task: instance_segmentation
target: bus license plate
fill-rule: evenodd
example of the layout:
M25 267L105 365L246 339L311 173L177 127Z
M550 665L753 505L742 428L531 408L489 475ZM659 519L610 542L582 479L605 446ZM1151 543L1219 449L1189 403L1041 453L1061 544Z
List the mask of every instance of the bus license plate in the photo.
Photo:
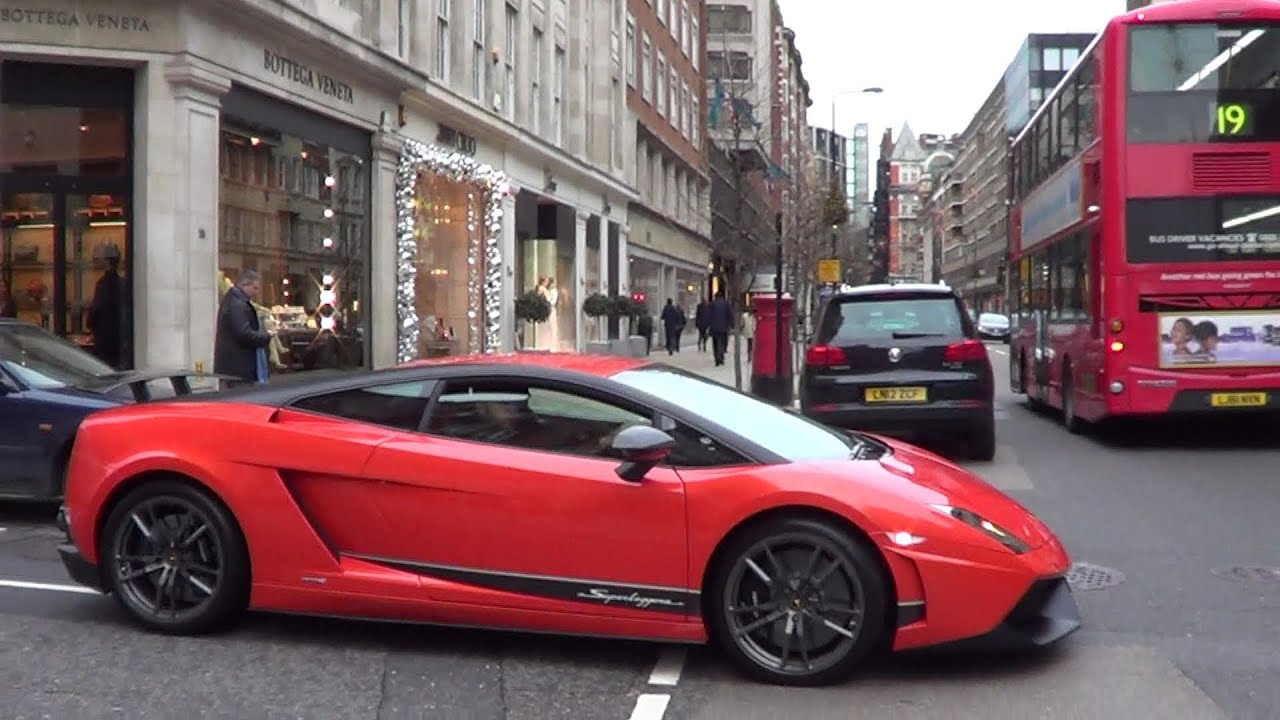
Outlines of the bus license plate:
M865 401L869 403L878 402L910 402L914 403L927 402L927 387L884 387L880 388L866 388L864 395Z
M1211 406L1216 407L1258 407L1267 405L1267 394L1259 391L1254 393L1212 393L1211 398Z

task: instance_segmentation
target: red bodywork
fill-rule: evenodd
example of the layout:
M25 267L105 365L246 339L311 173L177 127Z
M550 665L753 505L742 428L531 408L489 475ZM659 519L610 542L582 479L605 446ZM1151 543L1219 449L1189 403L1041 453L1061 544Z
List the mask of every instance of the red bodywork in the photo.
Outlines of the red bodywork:
M649 587L699 596L715 550L736 527L761 514L785 508L810 508L853 524L876 545L893 577L893 597L900 607L924 607L897 631L894 647L900 650L979 636L997 627L1036 580L1062 575L1071 564L1062 544L1031 512L973 475L933 454L884 438L896 452L883 460L782 464L687 470L658 466L640 484L623 481L615 473L616 461L566 456L445 439L295 411L223 401L145 404L93 414L82 426L71 458L66 495L69 535L85 559L99 565L99 532L110 505L132 483L153 473L181 474L211 491L229 507L247 539L252 565L251 605L254 609L689 642L707 640L697 601L678 611L607 604L476 582L453 571L468 568L526 581L553 580L582 588ZM506 358L484 356L485 362L542 363L603 377L647 363L621 358L527 353ZM1034 548L1018 556L982 533L928 507L932 503L971 508ZM895 544L902 532L924 539L916 544Z
M1161 315L1210 317L1227 326L1233 313L1270 315L1280 326L1280 280L1274 259L1132 262L1127 253L1128 201L1160 198L1189 201L1235 196L1280 197L1280 141L1136 142L1128 139L1130 29L1184 23L1216 23L1253 27L1280 24L1280 4L1258 0L1201 0L1144 7L1113 18L1012 144L1013 205L1009 216L1009 304L1021 321L1011 329L1011 366L1014 390L1060 410L1069 381L1076 415L1090 422L1123 415L1148 416L1210 409L1210 394L1253 394L1269 390L1269 408L1280 409L1280 367L1274 363L1165 367L1161 366ZM1033 158L1046 155L1039 133L1043 126L1057 123L1062 110L1054 103L1078 96L1086 99L1090 117L1077 125L1091 131L1050 150L1049 156L1070 157L1061 168L1037 176ZM1069 255L1071 243L1079 241L1083 273L1051 290L1041 276L1057 276L1052 254ZM1199 232L1171 222L1161 229L1171 235ZM1063 191L1069 181L1079 182L1078 195ZM1058 298L1074 292L1079 287L1079 303ZM1060 261L1065 276L1073 262ZM1023 224L1024 216L1032 218L1029 231ZM1047 216L1061 221L1038 222Z

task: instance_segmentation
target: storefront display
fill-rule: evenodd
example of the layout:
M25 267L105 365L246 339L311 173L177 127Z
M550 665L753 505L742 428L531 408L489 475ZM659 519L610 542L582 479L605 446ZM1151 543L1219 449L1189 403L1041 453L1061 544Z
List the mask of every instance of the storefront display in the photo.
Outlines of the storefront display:
M0 82L0 313L39 325L69 339L116 369L133 367L132 294L132 232L130 224L131 144L129 136L133 75L128 69L81 67L75 72L67 65L3 61Z
M442 355L496 352L500 342L502 259L499 245L503 211L500 202L510 191L506 175L463 154L406 139L401 155L397 175L397 210L398 232L397 259L398 362Z
M633 293L639 293L643 294L650 312L655 317L659 316L666 299L664 277L665 270L662 264L640 257L633 256L630 260L630 285Z
M524 348L557 351L573 351L576 346L576 325L574 317L575 298L571 295L575 284L574 259L574 245L570 242L562 242L554 238L532 238L521 243L523 255L521 287L534 290L547 300L551 307L550 317L544 322L524 326Z
M368 226L369 164L357 138L344 147L303 138L299 133L265 127L262 122L223 113L219 162L221 178L218 256L220 275L219 298L243 270L256 270L261 277L262 292L256 301L265 326L276 334L270 354L271 373L364 366L366 359L366 325L364 312L369 258Z

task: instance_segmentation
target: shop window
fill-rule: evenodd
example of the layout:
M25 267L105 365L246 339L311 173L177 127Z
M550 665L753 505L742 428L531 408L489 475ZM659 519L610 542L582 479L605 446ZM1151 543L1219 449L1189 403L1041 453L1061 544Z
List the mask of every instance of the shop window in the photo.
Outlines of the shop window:
M368 162L361 156L321 142L224 114L221 135L218 258L220 299L244 270L255 270L261 278L261 292L254 300L262 325L274 335L268 350L271 375L316 369L358 367L365 365L367 334L364 311L369 246L366 235L367 205L363 196Z
M476 219L483 216L483 197L470 185L456 181L445 175L423 172L417 177L415 223L418 247L416 273L416 311L420 321L418 357L465 354L470 344L468 312L470 308L469 269L468 255Z
M15 317L57 333L117 370L133 367L130 211L131 159L129 109L101 105L133 102L124 88L131 87L131 74L86 67L79 78L69 66L4 62L3 102L0 106L0 232L0 315ZM99 107L74 106L83 100Z
M520 243L519 276L519 293L536 292L551 304L551 313L546 321L538 323L524 323L521 332L521 343L524 348L559 351L572 351L576 349L576 326L575 317L577 278L575 271L575 213L570 207L557 205L539 205L538 210L538 235L524 238ZM584 258L590 274L591 258Z

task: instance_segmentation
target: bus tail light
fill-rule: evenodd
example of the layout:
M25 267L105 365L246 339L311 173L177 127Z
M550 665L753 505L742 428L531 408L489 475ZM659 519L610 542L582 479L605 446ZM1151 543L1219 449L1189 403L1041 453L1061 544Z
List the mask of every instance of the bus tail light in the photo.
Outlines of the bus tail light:
M1123 331L1124 327L1123 321L1119 318L1115 318L1110 321L1110 328L1111 332L1115 333L1119 333Z
M1117 340L1111 342L1109 347L1112 352L1117 353L1122 352L1125 348L1124 342Z
M846 365L848 360L844 352L838 347L827 345L816 345L807 350L805 361L807 366L816 367L830 367Z
M986 347L980 340L969 339L958 343L953 343L946 348L944 358L946 362L968 362L979 361L987 359Z

